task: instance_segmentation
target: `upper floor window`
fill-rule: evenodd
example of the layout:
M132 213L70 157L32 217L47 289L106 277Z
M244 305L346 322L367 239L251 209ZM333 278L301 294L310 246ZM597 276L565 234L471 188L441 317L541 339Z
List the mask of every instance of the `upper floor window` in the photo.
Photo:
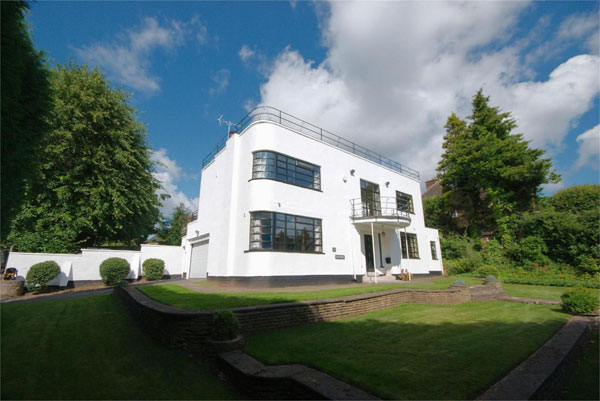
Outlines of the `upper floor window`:
M406 259L406 258L411 259L420 259L419 254L417 238L416 234L400 232L401 239L402 257Z
M408 194L398 191L396 191L396 197L397 209L403 211L408 212L414 214L414 210L413 201L412 195Z
M430 241L430 245L431 249L432 260L438 260L438 258L436 248L436 242L434 241Z
M253 163L252 178L255 179L267 178L307 188L320 190L321 186L320 171L320 167L285 155L270 151L261 151L253 153Z
M271 212L250 212L250 250L268 250L298 252L315 253L322 253L322 228L321 219Z
M375 184L362 179L360 181L361 195L361 199L363 211L363 217L370 216L377 216L381 215L380 192L378 184Z

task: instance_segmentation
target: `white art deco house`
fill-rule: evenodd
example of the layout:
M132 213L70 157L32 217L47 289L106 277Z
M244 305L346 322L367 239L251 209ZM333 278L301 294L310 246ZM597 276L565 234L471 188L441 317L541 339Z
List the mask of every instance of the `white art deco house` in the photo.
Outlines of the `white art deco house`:
M415 275L441 274L442 268L438 231L425 227L422 206L418 172L313 125L273 108L262 106L251 111L203 162L202 176L197 220L188 225L187 236L183 238L183 272L186 277L264 285L291 285L376 280L377 276L399 275L403 269Z

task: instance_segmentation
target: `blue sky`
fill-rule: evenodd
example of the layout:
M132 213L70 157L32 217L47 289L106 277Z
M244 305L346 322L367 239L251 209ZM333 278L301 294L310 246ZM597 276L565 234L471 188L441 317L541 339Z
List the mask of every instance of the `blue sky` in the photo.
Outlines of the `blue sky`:
M156 174L172 197L163 212L167 213L180 201L192 208L199 191L201 160L227 131L215 121L222 113L227 120L237 121L254 105L262 103L277 107L419 170L423 179L433 176L440 156L445 119L452 111L467 117L470 99L481 86L493 104L513 113L521 131L533 146L545 149L564 181L545 190L549 194L564 186L598 182L600 142L599 111L599 2L399 2L363 3L292 2L40 2L32 4L29 19L36 47L46 53L51 64L72 61L99 67L113 83L132 93L131 101L148 127L148 138L158 160L165 164Z

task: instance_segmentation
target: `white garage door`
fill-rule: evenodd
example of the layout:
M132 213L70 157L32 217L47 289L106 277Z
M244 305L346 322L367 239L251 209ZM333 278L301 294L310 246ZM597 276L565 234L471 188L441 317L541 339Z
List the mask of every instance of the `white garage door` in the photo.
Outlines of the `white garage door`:
M205 241L197 244L192 245L191 261L190 270L190 278L206 278L208 257L208 247L209 241Z

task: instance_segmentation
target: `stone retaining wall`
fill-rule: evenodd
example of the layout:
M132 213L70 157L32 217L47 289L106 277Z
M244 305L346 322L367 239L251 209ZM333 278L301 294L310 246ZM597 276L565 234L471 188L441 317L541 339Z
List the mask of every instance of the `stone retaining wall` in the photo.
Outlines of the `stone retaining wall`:
M453 287L447 290L428 290L400 289L340 298L301 302L245 307L233 309L241 323L244 334L273 330L316 322L337 320L346 317L358 315L407 303L430 304L457 304L471 301L471 287ZM115 291L135 317L154 338L171 347L192 350L201 350L204 338L209 332L214 311L189 311L166 305L152 300L133 287L121 287Z
M24 281L20 280L4 280L0 278L0 297L5 298L19 296L23 295L24 291Z

